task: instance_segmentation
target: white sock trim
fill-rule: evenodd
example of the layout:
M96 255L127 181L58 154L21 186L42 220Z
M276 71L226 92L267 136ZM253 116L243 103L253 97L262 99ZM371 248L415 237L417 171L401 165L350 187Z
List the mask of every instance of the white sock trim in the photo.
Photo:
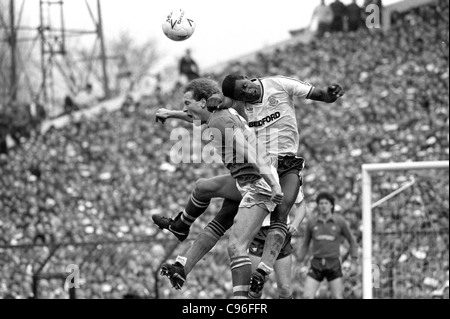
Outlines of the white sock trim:
M263 270L267 275L271 274L274 270L274 269L268 266L264 263L262 262L260 262L257 268Z
M186 266L187 258L182 256L177 256L176 261L174 262L178 262L183 265L184 268L185 264Z

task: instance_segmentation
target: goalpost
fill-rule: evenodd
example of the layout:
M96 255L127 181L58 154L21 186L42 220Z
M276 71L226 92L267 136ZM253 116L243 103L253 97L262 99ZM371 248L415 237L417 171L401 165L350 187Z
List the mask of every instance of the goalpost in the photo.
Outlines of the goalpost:
M394 163L366 164L362 165L362 214L363 240L362 244L363 254L362 268L363 274L362 282L363 296L364 299L373 299L373 280L372 257L372 208L390 199L412 185L414 181L410 184L405 185L394 192L373 204L372 203L372 178L371 174L384 171L424 170L427 169L449 169L449 161L430 161L428 162L416 162Z

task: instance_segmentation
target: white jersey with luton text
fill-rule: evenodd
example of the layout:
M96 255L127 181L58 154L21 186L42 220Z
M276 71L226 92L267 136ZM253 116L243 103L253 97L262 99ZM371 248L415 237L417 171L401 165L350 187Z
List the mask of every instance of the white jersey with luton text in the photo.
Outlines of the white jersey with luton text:
M264 143L269 154L273 156L291 156L297 154L299 146L299 135L297 121L295 113L294 97L308 98L314 88L311 84L292 78L280 76L274 76L258 79L254 79L251 81L258 81L261 87L262 93L259 101L252 103L245 103L245 111L247 115L249 127L254 129L259 143Z

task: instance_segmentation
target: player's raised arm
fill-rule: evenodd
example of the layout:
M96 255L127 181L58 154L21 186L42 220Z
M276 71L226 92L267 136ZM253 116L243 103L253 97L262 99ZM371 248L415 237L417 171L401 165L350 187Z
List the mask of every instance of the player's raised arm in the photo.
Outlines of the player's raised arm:
M242 101L237 101L225 96L222 94L214 94L207 100L206 105L209 111L212 112L215 110L219 109L225 109L232 108L236 110L240 116L241 116L246 120L248 120L247 115L245 112L245 103L241 102Z
M161 108L156 111L155 117L156 115L156 122L160 121L163 125L167 119L177 119L185 121L190 123L194 123L192 117L187 114L183 111L177 110L171 110L163 108Z
M345 93L343 89L340 85L336 84L334 84L330 86L325 90L323 89L313 88L311 92L308 97L310 99L316 101L324 102L329 103L334 103L338 98L342 97Z

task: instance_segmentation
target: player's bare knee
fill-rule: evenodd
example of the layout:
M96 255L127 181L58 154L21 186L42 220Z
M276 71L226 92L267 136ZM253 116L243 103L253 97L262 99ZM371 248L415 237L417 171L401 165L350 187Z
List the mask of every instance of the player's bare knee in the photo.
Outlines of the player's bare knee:
M280 285L279 290L279 294L281 298L286 298L291 296L292 294L291 288L290 284L287 283L285 284Z
M214 193L215 192L217 187L217 183L216 183L210 179L200 178L195 183L195 194L199 197L201 197L198 199L206 199L204 200L210 199L210 195Z
M195 192L198 193L202 193L206 188L205 184L207 183L207 179L203 178L199 178L195 183Z

